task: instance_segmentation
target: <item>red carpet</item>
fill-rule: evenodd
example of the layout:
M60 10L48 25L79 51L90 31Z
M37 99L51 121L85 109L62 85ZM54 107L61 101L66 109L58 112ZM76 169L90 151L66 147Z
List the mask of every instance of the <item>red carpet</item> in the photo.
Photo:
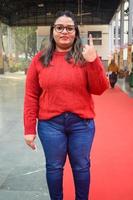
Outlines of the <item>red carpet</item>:
M118 88L108 90L101 96L94 96L96 115L96 133L91 154L91 181L90 196L89 200L133 200L133 98L129 97ZM71 171L68 160L65 167L64 182L64 200L74 200L74 189Z

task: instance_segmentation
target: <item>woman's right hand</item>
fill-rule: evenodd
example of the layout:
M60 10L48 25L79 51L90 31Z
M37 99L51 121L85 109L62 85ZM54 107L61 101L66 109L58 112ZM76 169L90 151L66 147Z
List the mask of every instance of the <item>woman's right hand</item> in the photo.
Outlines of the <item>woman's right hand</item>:
M34 141L36 137L36 135L30 134L26 135L24 135L24 139L27 145L34 150L36 149L36 145L35 145Z

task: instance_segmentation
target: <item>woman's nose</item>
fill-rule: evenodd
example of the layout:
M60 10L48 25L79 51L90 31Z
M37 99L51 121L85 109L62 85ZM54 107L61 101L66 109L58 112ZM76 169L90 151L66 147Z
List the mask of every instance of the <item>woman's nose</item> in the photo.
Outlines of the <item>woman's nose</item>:
M63 33L67 33L67 28L65 26L62 32Z

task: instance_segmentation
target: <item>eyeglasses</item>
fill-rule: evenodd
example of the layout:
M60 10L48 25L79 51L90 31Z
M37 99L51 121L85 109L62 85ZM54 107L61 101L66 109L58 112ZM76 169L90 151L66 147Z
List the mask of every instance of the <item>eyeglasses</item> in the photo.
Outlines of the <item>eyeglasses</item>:
M56 32L58 33L62 33L64 30L65 28L68 33L73 33L75 30L75 26L74 25L70 25L66 26L66 27L60 24L57 24L53 26Z

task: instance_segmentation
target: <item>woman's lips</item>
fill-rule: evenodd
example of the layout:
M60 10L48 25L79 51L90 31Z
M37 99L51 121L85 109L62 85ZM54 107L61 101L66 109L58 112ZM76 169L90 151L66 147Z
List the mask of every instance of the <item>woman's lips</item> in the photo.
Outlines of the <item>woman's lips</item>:
M70 38L66 36L62 36L61 39L66 40L68 40Z

